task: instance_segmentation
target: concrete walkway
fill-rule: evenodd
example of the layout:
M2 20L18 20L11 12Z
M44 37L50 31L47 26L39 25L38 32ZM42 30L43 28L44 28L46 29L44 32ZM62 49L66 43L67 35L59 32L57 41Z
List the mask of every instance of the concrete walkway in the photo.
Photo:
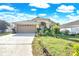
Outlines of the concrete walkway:
M4 36L0 36L0 57L1 55L4 56L32 56L32 43L35 33L19 33L15 34L12 34Z

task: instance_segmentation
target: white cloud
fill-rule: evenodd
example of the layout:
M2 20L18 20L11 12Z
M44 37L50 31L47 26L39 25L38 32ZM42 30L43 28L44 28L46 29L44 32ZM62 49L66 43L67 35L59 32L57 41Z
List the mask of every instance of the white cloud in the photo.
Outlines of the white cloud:
M69 13L74 12L75 7L72 5L68 6L64 5L59 6L56 10L58 12L68 13L67 12Z
M50 5L46 3L39 3L41 2L37 3L38 2L34 3L30 3L29 6L34 6L38 8L46 8L50 7Z
M33 15L22 13L17 13L5 12L1 12L0 15L0 19L3 20L7 21L8 22L12 22L25 20L31 20L31 19L36 17L37 16Z
M4 3L2 2L9 3L38 3L36 2L41 1L43 4L43 2L46 3L79 3L79 0L14 0L16 1L12 0L0 0L0 2Z
M55 18L59 18L60 17L56 14L51 17Z
M54 17L50 17L48 18L55 22L58 22L57 19L53 18Z
M46 8L50 7L50 5L46 3L60 4L58 3L79 3L79 1L77 0L14 0L16 1L12 0L0 0L0 4L1 2L4 3L2 2L9 3L30 3L31 6L34 6L40 8Z
M66 22L70 22L74 21L79 20L79 15L75 16L76 15L69 15L65 16L68 17L68 21Z
M48 14L38 14L38 16L46 16Z
M56 14L52 16L49 16L49 18L55 20L53 21L58 22L57 18L58 20L59 18L60 17Z
M56 14L52 16L47 17L49 18L53 21L57 23L63 24L65 22Z
M31 11L36 11L38 9L33 9L35 8L31 9Z
M6 5L0 5L0 10L10 10L11 11L16 10L14 8Z

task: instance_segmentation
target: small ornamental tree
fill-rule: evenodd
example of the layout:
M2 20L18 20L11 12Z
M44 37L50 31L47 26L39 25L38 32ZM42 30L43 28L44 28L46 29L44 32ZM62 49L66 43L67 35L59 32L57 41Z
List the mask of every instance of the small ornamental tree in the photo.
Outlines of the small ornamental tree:
M60 27L58 23L56 24L55 24L51 27L51 31L54 37L55 35L57 38L57 36L60 32Z

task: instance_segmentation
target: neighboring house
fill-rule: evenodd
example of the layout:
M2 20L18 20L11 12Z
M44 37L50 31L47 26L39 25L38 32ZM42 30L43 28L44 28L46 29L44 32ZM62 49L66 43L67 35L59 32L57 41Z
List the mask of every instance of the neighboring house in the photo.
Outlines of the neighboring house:
M40 27L40 24L41 22L45 22L46 23L46 27L50 27L51 24L54 23L54 22L51 21L49 19L39 18L39 17L37 17L31 20L26 20L26 21L18 21L18 22L15 22L13 23L13 28L15 28L16 32L18 32L18 33L25 33L25 32L29 32L29 33L36 32L37 29L38 28ZM42 27L42 26L41 27Z
M79 20L72 22L61 25L61 30L59 31L64 31L69 30L70 34L78 34L79 32Z

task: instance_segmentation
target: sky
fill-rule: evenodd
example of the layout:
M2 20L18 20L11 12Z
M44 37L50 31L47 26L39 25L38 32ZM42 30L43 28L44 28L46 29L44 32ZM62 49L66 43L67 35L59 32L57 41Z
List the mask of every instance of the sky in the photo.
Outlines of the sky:
M3 20L7 21L8 22L12 22L26 20L30 20L36 17L40 17L49 19L55 22L57 22L61 24L64 24L65 23L74 21L79 20L79 3L38 3L34 2L36 3L0 3L0 19Z

